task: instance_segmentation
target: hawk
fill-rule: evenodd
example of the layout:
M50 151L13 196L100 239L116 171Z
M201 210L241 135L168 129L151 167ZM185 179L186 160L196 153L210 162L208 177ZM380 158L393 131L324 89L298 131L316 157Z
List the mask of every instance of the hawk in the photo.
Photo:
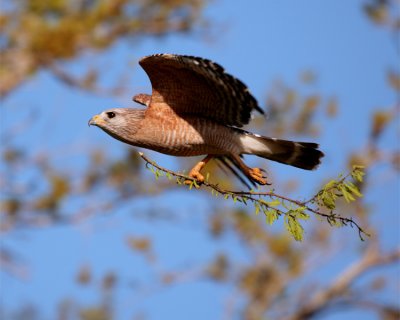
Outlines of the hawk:
M244 83L224 71L223 67L207 59L192 56L169 54L156 54L142 58L139 63L148 75L152 85L152 94L138 94L133 97L134 101L145 106L145 109L117 108L106 110L90 119L88 124L97 126L113 137L125 143L138 147L146 148L169 155L178 156L189 156L208 155L190 170L189 176L201 183L204 179L201 170L211 158L215 158L228 168L246 184L245 178L253 184L266 185L267 181L262 169L249 167L242 161L242 155L249 154L307 170L315 169L319 164L323 153L318 150L318 143L296 142L262 136L240 129L249 122L253 110L264 113Z

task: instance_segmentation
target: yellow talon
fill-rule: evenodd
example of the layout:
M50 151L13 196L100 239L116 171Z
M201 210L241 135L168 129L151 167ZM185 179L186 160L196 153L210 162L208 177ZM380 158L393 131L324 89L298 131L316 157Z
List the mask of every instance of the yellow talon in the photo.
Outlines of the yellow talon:
M197 183L200 184L204 182L204 176L198 171L191 171L188 176L196 180ZM188 179L184 181L185 184L190 185L193 181Z
M250 176L253 180L257 182L261 185L265 185L269 183L267 181L265 178L262 173L261 169L257 168L249 168L249 170L248 172Z

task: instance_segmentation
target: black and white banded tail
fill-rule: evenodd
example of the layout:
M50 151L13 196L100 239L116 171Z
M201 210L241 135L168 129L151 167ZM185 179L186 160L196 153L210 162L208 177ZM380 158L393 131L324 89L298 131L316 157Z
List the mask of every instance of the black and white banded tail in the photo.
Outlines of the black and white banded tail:
M317 168L320 163L320 159L325 155L318 149L319 145L315 143L303 142L296 142L260 136L246 132L246 133L242 135L240 139L244 148L244 154L250 154L292 166L307 170L312 170Z

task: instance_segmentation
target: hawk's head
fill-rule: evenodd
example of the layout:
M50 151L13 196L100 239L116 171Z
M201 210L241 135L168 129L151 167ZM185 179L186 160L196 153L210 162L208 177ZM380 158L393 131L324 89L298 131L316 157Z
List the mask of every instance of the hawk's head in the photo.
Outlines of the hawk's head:
M88 123L89 126L93 125L98 127L110 135L117 139L128 143L132 141L134 135L138 129L141 121L144 117L145 110L134 109L130 108L115 108L106 110L97 115L93 116Z

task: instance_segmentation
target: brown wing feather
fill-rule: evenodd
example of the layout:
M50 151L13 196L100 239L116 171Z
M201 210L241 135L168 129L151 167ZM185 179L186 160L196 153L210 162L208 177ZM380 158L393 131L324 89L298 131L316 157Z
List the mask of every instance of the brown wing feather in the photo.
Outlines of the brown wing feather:
M165 109L171 109L179 115L193 115L208 118L223 124L240 127L249 122L251 113L254 108L261 113L265 113L258 105L256 100L249 92L247 88L241 81L226 73L221 66L209 60L197 57L169 54L157 54L142 58L139 62L148 75L152 84L152 95L149 110L166 111Z

